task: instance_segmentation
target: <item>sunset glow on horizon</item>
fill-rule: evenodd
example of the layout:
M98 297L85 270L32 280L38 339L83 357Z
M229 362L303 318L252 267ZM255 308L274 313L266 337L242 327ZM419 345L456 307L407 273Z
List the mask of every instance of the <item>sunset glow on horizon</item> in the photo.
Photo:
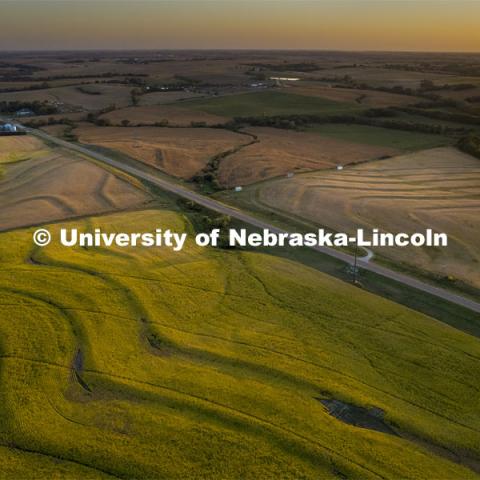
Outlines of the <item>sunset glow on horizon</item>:
M480 52L480 29L477 24L480 17L480 1L376 1L372 0L308 1L299 0L259 1L184 1L141 0L135 1L45 0L0 0L0 50L119 49L306 49L341 50L452 51Z

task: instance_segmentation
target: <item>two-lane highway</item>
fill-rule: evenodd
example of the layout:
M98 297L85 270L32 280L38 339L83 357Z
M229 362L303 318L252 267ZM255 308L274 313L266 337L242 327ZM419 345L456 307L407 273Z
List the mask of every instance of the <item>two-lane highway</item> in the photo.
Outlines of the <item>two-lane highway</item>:
M267 229L275 233L289 233L283 230L244 212L203 195L177 184L130 166L84 147L53 137L44 132L24 127L27 132L67 149L77 152L120 170L147 181L165 190L192 201L211 210L230 216L260 229ZM371 262L364 262L359 258L357 265L363 269L369 271L440 298L471 310L480 313L480 303L449 291L426 283L414 278ZM326 247L310 247L315 250L352 265L354 261L354 256Z

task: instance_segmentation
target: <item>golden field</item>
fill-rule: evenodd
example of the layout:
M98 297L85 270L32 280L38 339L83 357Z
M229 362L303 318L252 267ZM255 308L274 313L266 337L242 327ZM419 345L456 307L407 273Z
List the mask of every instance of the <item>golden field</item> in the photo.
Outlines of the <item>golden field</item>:
M16 228L21 226L41 223L139 206L148 201L149 195L128 182L125 175L118 176L97 166L85 159L60 150L47 148L39 139L28 136L0 137L0 150L3 154L3 159L7 158L7 163L2 162L2 154L0 152L0 162L6 171L0 181L0 230ZM10 157L5 156L8 149Z
M253 183L258 181L292 172L323 169L372 159L394 154L397 150L390 148L356 143L324 137L313 133L295 132L263 127L246 129L246 131L257 138L257 142L252 144L225 158L220 164L218 177L221 184L228 187Z
M204 167L212 156L236 147L240 146L250 140L249 137L228 131L208 128L181 128L177 129L148 127L141 128L129 127L97 127L83 126L75 130L81 143L100 145L120 152L174 176L187 179L192 177Z
M5 93L0 93L0 101L37 101L60 105L64 108L79 109L86 111L91 111L108 107L114 104L117 108L127 106L131 104L130 87L123 85L111 85L103 84L83 85L82 84L75 86L54 87L46 89ZM92 92L98 92L98 94L81 92L79 88Z
M130 107L119 109L113 111L102 115L100 118L110 121L112 125L117 126L121 125L122 121L127 120L131 126L142 125L153 125L156 123L167 123L172 126L191 126L192 123L199 123L207 125L217 125L226 123L229 119L228 118L199 111L182 108L180 103L180 106L174 105L155 105Z
M477 338L295 262L259 253L198 248L190 241L181 253L162 248L64 248L56 242L41 250L32 245L30 229L0 234L0 329L2 344L0 377L2 473L6 478L166 478L171 479L286 478L422 479L426 478L473 479L479 444L478 386L480 346ZM128 232L149 231L157 225L177 232L192 231L192 225L183 213L167 208L101 216L62 224L85 231ZM391 433L356 427L331 416L319 400L335 399L382 413ZM61 226L49 225L55 239Z
M351 231L357 228L379 228L384 231L412 233L430 228L438 232L446 232L449 236L449 245L445 248L380 248L375 251L390 261L416 268L441 277L450 277L480 288L480 252L478 248L480 201L478 194L480 190L480 161L452 148L437 148L404 155L381 161L346 168L342 171L317 172L300 175L292 179L266 183L257 190L258 199L261 203L286 211L339 231Z
M295 84L290 85L284 89L290 93L305 95L308 96L325 98L330 100L342 102L353 102L370 107L381 108L392 106L403 106L416 103L421 100L417 97L406 95L400 95L392 93L377 91L359 89L345 88L334 88L316 83L303 82L299 85Z

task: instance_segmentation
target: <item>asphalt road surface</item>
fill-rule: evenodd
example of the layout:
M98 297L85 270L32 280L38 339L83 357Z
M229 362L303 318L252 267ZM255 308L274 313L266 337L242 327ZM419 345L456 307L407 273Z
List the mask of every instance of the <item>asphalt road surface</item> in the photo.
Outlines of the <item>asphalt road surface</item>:
M177 184L150 174L131 166L127 165L84 147L53 137L41 131L23 127L30 133L63 147L90 157L98 161L109 165L134 176L145 180L165 190L217 212L239 220L260 229L266 229L275 233L288 233L288 232L248 214ZM368 261L363 261L360 257L357 261L358 268L369 271L448 301L474 311L480 313L480 303L449 291L423 282L414 278ZM313 249L342 261L350 265L354 265L354 256L335 250L330 247L313 247Z

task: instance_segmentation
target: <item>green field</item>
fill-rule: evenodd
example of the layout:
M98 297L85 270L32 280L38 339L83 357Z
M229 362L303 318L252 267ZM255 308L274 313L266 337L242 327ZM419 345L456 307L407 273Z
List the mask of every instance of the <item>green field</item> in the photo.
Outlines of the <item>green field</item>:
M0 430L1 478L253 478L373 478L434 478L465 479L478 477L470 470L444 457L449 456L459 462L480 455L480 416L478 406L480 340L437 321L291 261L259 253L202 249L191 244L179 254L163 249L129 248L66 248L53 244L41 250L32 246L30 229L0 234L0 349ZM192 223L179 210L167 209L124 213L70 222L84 231L100 227L105 231L140 232L156 228L193 231ZM318 399L333 398L359 406L380 408L399 436L352 426L330 416ZM60 227L49 227L55 240Z
M418 150L447 145L452 143L452 139L439 135L420 133L364 125L352 124L321 124L313 127L308 130L329 137L349 141L373 145L395 148L408 151L413 150Z
M421 115L416 115L403 112L398 112L398 116L394 118L399 120L418 124L431 125L441 126L447 128L459 129L464 128L468 130L480 133L480 125L467 124L458 122L439 119Z
M217 115L233 117L252 116L267 116L301 114L326 114L349 113L362 110L362 107L354 103L338 102L318 97L310 97L303 95L284 93L273 91L262 91L262 92L238 94L236 95L225 95L220 97L185 101L180 105Z

